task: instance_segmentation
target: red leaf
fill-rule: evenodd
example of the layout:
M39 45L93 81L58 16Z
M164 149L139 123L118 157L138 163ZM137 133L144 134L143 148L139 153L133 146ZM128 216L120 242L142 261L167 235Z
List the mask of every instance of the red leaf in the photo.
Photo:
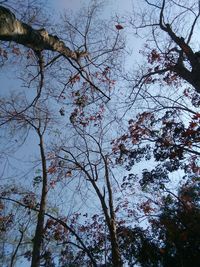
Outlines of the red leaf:
M121 30L124 29L122 25L119 24L115 25L115 26L117 30Z
M19 48L15 47L13 47L12 52L17 55L20 55L21 53Z
M55 187L56 183L56 182L57 181L54 180L50 181L50 185L53 189Z
M49 166L48 173L51 174L52 174L56 172L56 167L54 166L50 167Z
M198 124L195 122L190 122L190 128L195 128Z
M196 113L193 117L193 119L199 119L200 117L200 113Z
M70 170L66 172L66 176L69 177L70 177L72 176L72 172Z

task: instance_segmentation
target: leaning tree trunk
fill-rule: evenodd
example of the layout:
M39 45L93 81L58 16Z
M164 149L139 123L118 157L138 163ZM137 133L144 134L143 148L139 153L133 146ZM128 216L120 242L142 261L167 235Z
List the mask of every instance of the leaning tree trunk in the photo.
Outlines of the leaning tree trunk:
M44 29L34 29L29 25L18 20L12 12L8 9L0 5L0 40L5 41L12 41L25 46L31 48L35 51L49 50L57 52L62 55L72 59L77 60L81 57L85 56L88 53L82 52L72 51L65 45L63 41L56 36L50 34Z

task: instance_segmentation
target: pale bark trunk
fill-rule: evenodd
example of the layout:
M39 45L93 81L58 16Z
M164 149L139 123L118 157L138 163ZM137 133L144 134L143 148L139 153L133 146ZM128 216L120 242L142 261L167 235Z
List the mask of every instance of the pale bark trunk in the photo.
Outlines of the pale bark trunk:
M120 267L124 266L123 265L121 257L119 248L117 235L116 230L116 217L114 207L113 198L113 194L112 187L110 181L108 166L107 157L103 157L105 166L105 176L108 193L109 201L110 218L109 227L111 241L112 253L112 258L113 266Z
M33 245L32 258L31 267L39 267L40 265L40 258L41 248L43 240L44 228L44 222L46 207L46 201L48 189L47 178L47 170L45 153L44 148L43 138L39 131L38 132L38 133L40 141L39 145L40 147L40 153L42 164L42 175L43 173L42 192L40 202L40 208L39 210L37 224L33 241Z

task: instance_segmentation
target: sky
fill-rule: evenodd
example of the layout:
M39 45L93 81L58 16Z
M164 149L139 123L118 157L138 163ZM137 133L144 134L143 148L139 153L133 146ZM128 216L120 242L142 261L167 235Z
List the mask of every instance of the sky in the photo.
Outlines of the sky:
M49 1L48 2L49 6L51 5L55 10L56 11L60 12L61 11L64 9L69 9L76 10L80 8L83 4L87 5L93 2L90 0L51 0ZM124 13L124 11L130 11L132 8L132 0L106 0L103 2L105 2L110 14L120 13Z

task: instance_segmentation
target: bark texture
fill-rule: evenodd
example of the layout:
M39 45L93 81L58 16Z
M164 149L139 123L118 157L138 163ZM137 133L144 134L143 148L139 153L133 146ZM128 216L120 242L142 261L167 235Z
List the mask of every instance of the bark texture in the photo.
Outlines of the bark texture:
M42 190L40 202L40 207L38 215L37 225L36 227L35 234L33 242L33 247L32 258L31 267L39 267L40 265L41 253L41 249L43 240L44 228L44 223L46 207L46 202L48 190L47 175L47 170L45 153L44 148L43 137L39 131L38 130L38 134L40 139L39 147L40 145L40 152L42 164L42 173L43 175Z
M22 22L16 18L14 14L8 9L0 5L0 40L5 41L13 41L17 43L33 49L34 51L49 50L54 51L72 59L77 60L81 57L87 54L84 52L71 51L65 44L65 43L56 36L50 34L44 29L34 29L27 24Z

